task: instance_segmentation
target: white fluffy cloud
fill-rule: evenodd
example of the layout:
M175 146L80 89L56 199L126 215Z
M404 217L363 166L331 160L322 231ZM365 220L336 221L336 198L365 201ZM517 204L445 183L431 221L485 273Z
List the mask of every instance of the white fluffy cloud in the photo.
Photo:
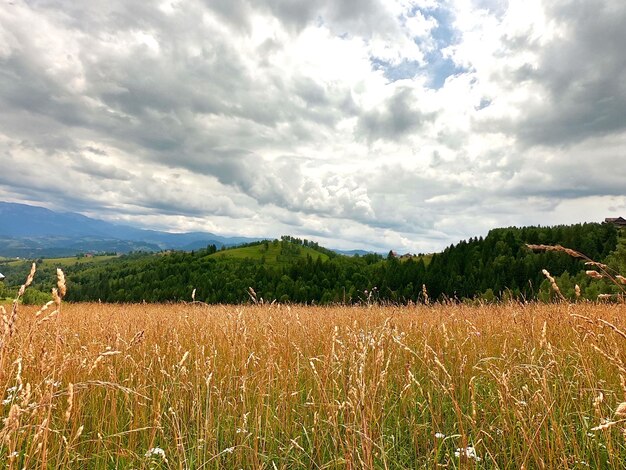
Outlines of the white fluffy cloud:
M626 164L626 59L624 55L626 7L620 0L263 0L69 2L62 0L14 0L0 9L0 199L35 203L159 229L213 231L225 234L275 237L285 233L312 238L333 247L430 252L462 238L483 234L493 226L579 222L626 212Z

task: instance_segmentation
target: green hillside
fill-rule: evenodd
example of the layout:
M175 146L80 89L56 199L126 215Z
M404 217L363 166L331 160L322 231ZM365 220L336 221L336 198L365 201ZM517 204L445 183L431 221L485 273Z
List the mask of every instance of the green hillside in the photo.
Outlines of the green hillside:
M47 266L65 268L76 265L84 265L104 262L118 257L118 255L98 255L94 256L84 256L80 257L74 256L70 257L48 258L40 259L37 263L39 268ZM0 265L8 267L20 267L29 269L33 261L28 259L0 258Z
M586 299L595 300L600 293L619 294L617 286L586 276L588 267L579 259L555 251L533 252L525 244L563 245L583 253L595 260L609 264L620 273L626 269L626 232L620 238L616 228L608 224L579 224L571 226L507 228L491 230L487 236L459 242L436 254L406 257L369 255L350 257L338 255L312 242L285 236L280 240L259 242L236 248L218 251L214 245L193 252L171 251L156 254L136 253L111 259L69 260L47 260L39 266L30 295L47 295L56 282L56 265L62 265L68 281L67 301L161 302L191 299L191 293L195 291L195 299L210 303L239 303L249 301L248 289L252 287L260 298L282 302L313 303L389 301L395 303L418 302L424 299L423 286L427 288L429 299L483 299L490 301L500 298L549 300L553 295L542 270L546 269L556 278L563 295L570 300L576 300L576 290ZM0 264L0 272L6 275L4 297L11 297L28 273L29 265L26 261L17 266L11 262ZM40 298L25 299L40 304Z
M242 247L222 250L209 255L209 257L218 259L249 260L258 261L268 266L287 266L299 260L305 260L310 256L314 261L319 258L323 263L329 259L328 255L309 246L295 244L285 239L281 240L266 241Z

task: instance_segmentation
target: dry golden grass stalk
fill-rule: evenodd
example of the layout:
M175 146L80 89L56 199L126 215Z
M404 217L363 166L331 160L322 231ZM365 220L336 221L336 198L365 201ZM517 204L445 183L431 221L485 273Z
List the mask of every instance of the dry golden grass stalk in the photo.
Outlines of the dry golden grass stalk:
M9 320L7 316L7 313L4 307L0 305L0 313L2 316L2 334L3 336L7 334L8 334L9 326Z
M525 245L530 249L534 251L554 251L563 252L573 257L577 258L588 259L585 255L572 249L567 248L560 245L546 245L538 244L540 245L530 244Z
M27 277L26 281L20 288L18 294L18 298L22 296L24 293L26 288L30 286L32 284L36 270L36 264L32 263L30 272L29 273Z
M129 349L136 345L140 343L144 340L144 330L141 330L136 333L131 340L127 347L127 349Z
M56 302L54 300L50 300L52 301L49 301L40 308L35 314L36 317L40 316L43 313L53 304Z
M551 285L551 287L556 294L558 295L561 300L566 300L562 293L561 292L555 280L551 275L546 269L543 269L542 272L546 278L547 278Z
M247 292L250 298L254 304L258 304L258 300L257 295L255 291L252 287L249 287Z
M626 339L626 333L618 328L617 326L603 319L599 318L597 321L602 324L609 327L610 328L619 335L623 338Z
M17 404L12 404L7 417L3 421L4 426L0 433L0 442L4 442L8 443L15 432L19 429L20 425L20 416L22 411Z
M65 297L67 291L66 284L65 276L63 272L60 268L57 268L57 284L59 296L61 299Z
M67 407L64 418L66 423L69 422L71 415L73 406L74 396L74 387L71 381L68 385L68 390Z
M422 292L425 304L429 304L429 298L426 286L424 283L422 286Z
M585 271L586 275L594 279L602 279L604 276L600 273L594 270L589 270Z
M610 428L625 421L626 421L626 420L620 420L616 421L609 421L601 424L592 428L591 427L591 431L596 431L609 429Z
M604 270L609 268L607 265L599 262L593 261L586 261L588 262L583 263L588 266L595 266Z
M626 402L623 402L619 404L614 414L617 418L626 418Z
M26 288L32 284L36 270L36 264L32 263L30 272L27 277L26 281L20 288L16 297L13 302L11 314L8 321L8 332L9 336L13 336L15 329L15 325L17 320L18 312L18 307L20 298L24 295Z
M607 278L620 289L622 294L619 298L623 301L626 294L626 289L621 285L626 284L623 277L617 273L605 264L593 260L581 253L577 251L557 245L538 245L528 244L525 246L534 251L554 251L563 252L575 258L584 259L587 266L594 266L599 269L600 272L593 270L587 270L586 275L594 279Z

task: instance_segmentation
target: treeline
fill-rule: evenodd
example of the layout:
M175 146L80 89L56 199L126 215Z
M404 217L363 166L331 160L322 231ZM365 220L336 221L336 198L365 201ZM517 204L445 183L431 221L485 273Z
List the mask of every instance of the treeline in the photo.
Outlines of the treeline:
M609 224L580 224L571 226L508 228L492 230L485 238L480 237L461 242L433 255L427 265L424 257L400 259L391 254L385 258L379 255L347 257L324 250L330 257L324 260L310 256L294 258L287 264L269 266L261 259L233 259L210 256L215 247L193 252L171 252L159 255L131 255L89 266L77 265L67 268L68 286L67 301L135 302L191 301L191 291L196 290L196 300L212 303L239 303L249 301L248 288L253 287L259 300L306 303L349 303L383 301L403 303L423 301L423 284L427 289L430 299L482 299L488 301L504 298L548 300L552 294L541 272L544 268L557 277L564 294L573 299L575 283L580 286L583 297L595 299L598 293L610 291L612 287L602 281L593 281L584 274L585 266L581 261L557 252L532 253L525 244L559 244L580 251L594 260L619 263L626 259L626 247L623 240L618 251L618 230ZM284 236L280 244L311 247L321 252L318 245ZM38 288L43 289L46 282L52 285L52 277L39 280Z

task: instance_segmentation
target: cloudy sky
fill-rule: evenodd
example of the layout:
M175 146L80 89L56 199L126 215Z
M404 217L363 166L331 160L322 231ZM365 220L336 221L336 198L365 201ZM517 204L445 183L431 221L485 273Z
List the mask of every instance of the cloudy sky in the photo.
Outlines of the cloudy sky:
M221 234L273 237L288 234L314 239L330 247L428 252L499 226L568 223L603 220L606 216L626 215L626 2L617 0L117 0L78 2L74 0L0 0L0 200L34 204L139 226L174 231L206 230Z

